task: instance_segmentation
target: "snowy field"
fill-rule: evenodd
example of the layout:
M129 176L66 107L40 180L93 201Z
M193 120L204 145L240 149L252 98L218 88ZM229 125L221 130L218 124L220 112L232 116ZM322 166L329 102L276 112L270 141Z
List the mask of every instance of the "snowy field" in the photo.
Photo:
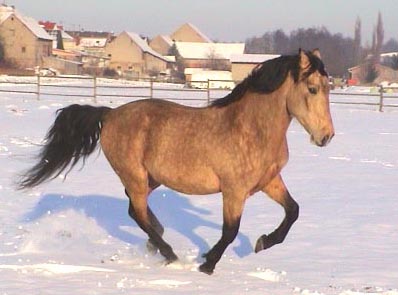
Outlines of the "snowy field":
M388 108L382 114L376 111L377 107L331 105L337 135L329 146L321 149L310 144L309 137L297 123L293 122L288 132L291 159L282 174L291 193L300 205L300 216L284 243L257 254L253 254L253 245L259 236L273 231L283 218L284 210L260 193L249 199L246 205L239 236L227 250L211 276L198 272L197 267L203 259L199 257L219 239L221 232L221 195L203 196L186 196L164 188L157 189L151 198L151 206L166 228L165 238L174 248L181 262L164 267L162 257L147 255L145 248L146 236L127 215L128 204L118 179L101 153L91 156L83 170L75 169L65 180L61 177L49 183L25 192L14 190L13 183L19 173L33 164L32 158L54 118L54 111L71 103L91 103L91 99L78 99L50 97L37 101L34 96L0 93L0 295L43 294L55 295L100 294L268 294L272 295L303 294L329 294L350 295L373 294L398 295L398 109ZM114 107L128 100L114 99L100 103Z

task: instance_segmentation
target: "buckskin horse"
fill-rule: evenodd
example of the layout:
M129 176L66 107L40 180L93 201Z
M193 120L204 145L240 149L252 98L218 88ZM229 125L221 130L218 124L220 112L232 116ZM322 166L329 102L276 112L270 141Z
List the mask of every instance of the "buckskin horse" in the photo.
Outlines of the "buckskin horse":
M38 156L39 162L24 174L18 183L21 189L32 187L57 176L66 169L72 169L79 160L84 159L94 151L100 142L103 152L124 186L129 200L128 213L148 236L148 245L163 255L168 264L178 259L172 248L162 237L164 229L148 205L147 200L152 190L162 185L186 194L201 195L221 192L223 203L223 222L221 239L204 255L205 261L198 270L211 275L228 245L234 240L238 232L245 200L254 193L261 191L285 208L285 218L272 234L259 236L254 249L256 253L283 242L289 230L298 217L299 207L286 188L280 173L288 159L287 130L294 117L309 134L312 142L321 147L327 145L335 134L329 107L329 93L328 76L318 50L305 52L300 49L298 54L282 56L259 65L228 95L212 102L209 106L201 108L188 107L166 101L153 99L135 101L113 109L86 105L71 105L59 110L54 123L45 137L45 143Z

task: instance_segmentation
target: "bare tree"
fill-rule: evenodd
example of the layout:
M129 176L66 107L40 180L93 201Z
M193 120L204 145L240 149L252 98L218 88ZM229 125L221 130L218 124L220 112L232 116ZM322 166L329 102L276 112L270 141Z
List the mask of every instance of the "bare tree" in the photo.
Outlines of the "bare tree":
M230 67L225 59L224 59L219 55L216 52L214 48L213 48L208 52L207 57L208 62L207 63L207 68L211 69L212 70L230 70Z

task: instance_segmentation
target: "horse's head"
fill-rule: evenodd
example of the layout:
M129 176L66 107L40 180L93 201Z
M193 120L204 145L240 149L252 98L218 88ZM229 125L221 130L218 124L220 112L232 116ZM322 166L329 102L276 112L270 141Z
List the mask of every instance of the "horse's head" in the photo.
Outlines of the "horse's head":
M305 52L300 49L298 57L299 63L296 73L291 73L294 81L287 99L287 109L291 116L295 117L310 135L312 142L319 146L324 146L328 144L334 135L334 129L329 107L329 86L328 77L320 57L320 53L317 49L311 52Z

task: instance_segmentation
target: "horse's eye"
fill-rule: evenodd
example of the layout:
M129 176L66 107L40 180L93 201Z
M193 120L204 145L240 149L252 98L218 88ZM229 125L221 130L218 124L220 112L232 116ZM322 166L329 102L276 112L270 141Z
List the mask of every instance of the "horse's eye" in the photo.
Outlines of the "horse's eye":
M309 92L314 95L318 94L317 93L317 88L315 87L308 87Z

